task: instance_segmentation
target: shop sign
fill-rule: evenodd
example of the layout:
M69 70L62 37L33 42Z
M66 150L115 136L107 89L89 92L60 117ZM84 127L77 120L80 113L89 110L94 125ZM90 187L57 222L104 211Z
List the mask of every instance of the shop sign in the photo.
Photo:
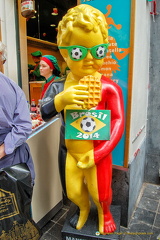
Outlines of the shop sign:
M129 0L124 3L122 8L122 1L120 0L79 0L79 4L87 4L92 6L98 9L103 13L105 18L108 25L108 38L109 44L108 51L104 60L104 64L102 66L99 71L101 73L105 76L109 78L120 86L123 92L125 112L125 115L127 115L128 99L128 87L130 79L129 71L131 48L131 38L130 33L132 33L131 28L134 28L131 24L131 19L132 13L136 10L132 7L132 3L135 0ZM124 166L125 152L125 133L122 138L112 153L113 157L113 164L115 165Z

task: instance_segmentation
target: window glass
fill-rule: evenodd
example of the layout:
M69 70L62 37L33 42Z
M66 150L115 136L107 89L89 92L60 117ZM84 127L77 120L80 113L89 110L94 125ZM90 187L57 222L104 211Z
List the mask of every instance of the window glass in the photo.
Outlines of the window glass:
M58 24L59 22L66 13L68 9L77 5L77 0L54 0L56 1L50 0L35 0L35 7L36 13L34 17L30 18L27 22L27 36L44 40L51 42L56 43L57 29ZM58 12L58 15L56 15L56 12Z

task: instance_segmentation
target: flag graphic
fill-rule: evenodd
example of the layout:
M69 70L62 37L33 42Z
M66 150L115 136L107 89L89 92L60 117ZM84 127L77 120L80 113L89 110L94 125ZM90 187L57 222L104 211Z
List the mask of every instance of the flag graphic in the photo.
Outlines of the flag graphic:
M110 111L108 110L77 110L73 109L75 110L67 110L66 113L66 126L65 139L72 139L91 140L109 140L110 138Z

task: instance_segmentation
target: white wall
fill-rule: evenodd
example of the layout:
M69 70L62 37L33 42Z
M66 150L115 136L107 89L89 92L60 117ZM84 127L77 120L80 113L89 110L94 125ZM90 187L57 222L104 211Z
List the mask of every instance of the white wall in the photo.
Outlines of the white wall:
M16 29L15 18L17 18L17 16L15 16L16 11L15 10L15 0L0 0L0 16L1 30L2 42L6 45L7 49L7 60L5 64L4 65L4 73L18 84L18 62L16 38L16 34L18 34L20 47L19 52L20 50L20 63L21 73L21 77L20 81L22 82L23 90L26 94L26 98L29 99L29 95L28 74L28 69L27 48L27 43L26 24L26 20L25 18L21 16L20 7L21 0L18 0L18 15L20 33L18 33L18 29Z
M2 42L6 45L7 49L7 60L4 66L4 73L13 80L18 83L17 70L17 59L16 52L17 54L16 47L16 35L15 20L15 16L14 1L12 0L0 0L0 14L1 26L1 30Z
M136 0L135 19L135 34L134 45L133 76L131 108L131 117L129 149L129 164L135 156L136 152L140 149L142 143L146 137L146 125L147 117L148 95L149 71L149 63L150 41L150 7L151 3L149 3L145 0L142 1Z

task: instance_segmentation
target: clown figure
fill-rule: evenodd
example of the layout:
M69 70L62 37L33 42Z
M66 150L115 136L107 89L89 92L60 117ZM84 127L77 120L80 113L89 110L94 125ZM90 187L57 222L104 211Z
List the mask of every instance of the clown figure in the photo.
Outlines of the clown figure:
M115 147L123 135L124 127L124 113L123 98L121 88L115 83L98 72L103 63L107 51L108 37L107 24L103 14L98 10L86 4L82 4L68 10L67 14L63 18L59 24L58 29L57 41L60 52L69 67L70 71L66 79L62 78L52 83L44 96L41 111L43 119L47 121L58 113L61 113L63 123L61 127L61 138L59 152L59 166L62 185L64 191L69 199L77 205L79 209L78 215L72 218L70 222L72 226L79 230L83 227L88 217L90 210L90 196L91 196L98 210L99 232L103 234L114 232L116 228L110 209L112 198L111 179L112 181L112 152ZM83 78L90 76L97 78L101 86L100 99L94 108L96 110L111 110L111 133L110 140L76 140L64 138L66 114L66 109L84 109L84 102L89 96L88 86L80 83Z

